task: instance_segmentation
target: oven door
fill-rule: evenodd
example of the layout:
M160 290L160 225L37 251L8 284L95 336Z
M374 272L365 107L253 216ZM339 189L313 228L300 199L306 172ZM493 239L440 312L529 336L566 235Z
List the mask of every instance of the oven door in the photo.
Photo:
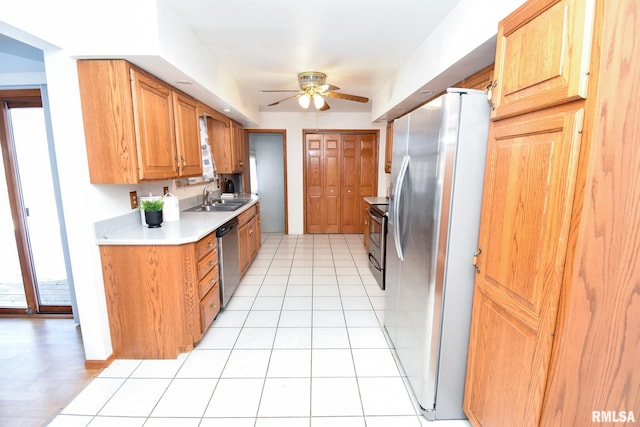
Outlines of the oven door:
M385 288L384 272L385 262L386 217L382 213L375 212L373 208L370 212L369 231L369 268L382 290Z

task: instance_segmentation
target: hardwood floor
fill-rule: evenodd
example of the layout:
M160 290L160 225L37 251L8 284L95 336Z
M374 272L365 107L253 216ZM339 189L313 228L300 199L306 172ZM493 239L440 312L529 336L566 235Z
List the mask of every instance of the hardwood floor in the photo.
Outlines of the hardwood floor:
M84 365L85 359L79 327L75 326L73 319L0 318L0 424L4 427L37 427L45 425L102 370L87 370Z

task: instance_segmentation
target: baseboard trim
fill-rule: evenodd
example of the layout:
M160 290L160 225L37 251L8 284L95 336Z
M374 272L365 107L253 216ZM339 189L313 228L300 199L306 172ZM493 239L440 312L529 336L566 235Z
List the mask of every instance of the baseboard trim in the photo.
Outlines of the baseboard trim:
M115 354L112 353L106 360L85 360L85 369L103 369L109 366L115 359Z

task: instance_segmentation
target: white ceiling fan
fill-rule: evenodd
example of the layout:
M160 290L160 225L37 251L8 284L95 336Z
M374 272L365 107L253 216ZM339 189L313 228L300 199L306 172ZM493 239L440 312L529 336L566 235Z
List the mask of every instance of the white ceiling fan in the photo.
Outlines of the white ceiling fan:
M286 101L297 98L300 106L306 109L310 106L312 101L316 109L320 111L327 111L330 107L326 101L326 97L343 99L358 102L365 103L370 100L365 97L341 93L335 91L340 89L339 87L326 83L326 74L315 71L307 71L298 74L298 83L301 90L264 90L261 92L296 92L296 94L279 100L268 105L269 106L274 106Z

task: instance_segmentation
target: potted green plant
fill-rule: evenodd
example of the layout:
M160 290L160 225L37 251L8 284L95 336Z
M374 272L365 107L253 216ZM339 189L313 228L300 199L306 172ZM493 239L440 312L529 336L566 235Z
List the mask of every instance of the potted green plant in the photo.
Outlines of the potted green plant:
M160 198L159 199L145 200L142 203L141 208L145 214L145 220L149 227L150 228L156 228L161 227L163 220L163 212L164 200Z

